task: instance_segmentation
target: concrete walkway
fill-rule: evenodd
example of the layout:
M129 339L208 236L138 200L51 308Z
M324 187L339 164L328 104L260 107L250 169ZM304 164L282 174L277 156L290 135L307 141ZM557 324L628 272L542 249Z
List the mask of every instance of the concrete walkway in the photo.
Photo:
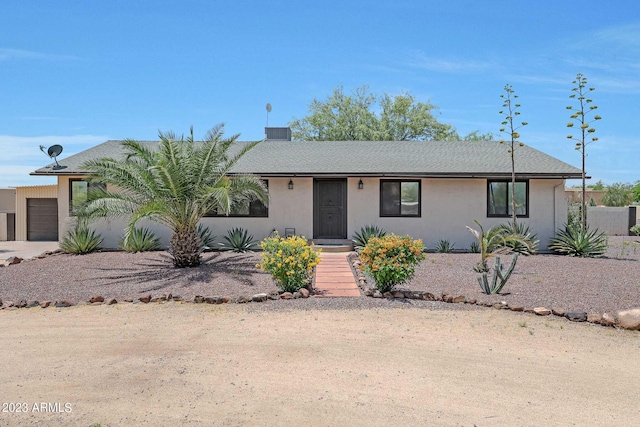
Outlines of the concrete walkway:
M348 253L320 253L321 262L316 267L314 290L316 296L325 297L360 297L361 294L350 266L347 259Z
M13 256L28 259L39 255L47 251L52 251L59 248L58 242L53 242L49 241L47 242L25 241L0 241L0 261L3 261Z

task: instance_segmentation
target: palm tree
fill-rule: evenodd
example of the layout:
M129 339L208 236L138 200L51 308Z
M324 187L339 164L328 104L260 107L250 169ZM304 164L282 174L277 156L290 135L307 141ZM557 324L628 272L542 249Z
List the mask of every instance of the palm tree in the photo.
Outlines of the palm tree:
M197 228L198 222L209 212L214 210L222 214L229 214L233 205L248 200L259 200L266 205L268 201L268 193L262 181L257 177L250 175L229 176L231 170L238 160L259 142L234 144L239 135L223 138L223 124L210 129L202 142L194 141L192 127L188 137L181 136L178 140L173 133L159 133L159 146L142 143L129 139L122 142L125 157L96 159L85 163L90 182L106 184L102 186L93 186L86 203L77 214L82 221L114 216L129 218L125 236L133 230L139 220L146 218L164 225L172 230L169 251L172 256L175 267L190 267L200 265L202 248Z

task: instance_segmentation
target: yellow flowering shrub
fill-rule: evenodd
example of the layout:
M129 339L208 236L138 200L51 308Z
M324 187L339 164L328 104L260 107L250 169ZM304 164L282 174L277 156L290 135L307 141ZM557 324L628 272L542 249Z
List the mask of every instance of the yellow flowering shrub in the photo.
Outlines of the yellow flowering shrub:
M294 292L304 287L309 283L313 273L313 268L320 262L318 254L319 251L315 251L307 244L307 240L303 237L295 236L284 238L277 235L263 240L260 245L263 250L261 263L256 266L266 272L271 274L281 289L286 292Z
M423 244L421 240L414 240L409 236L399 236L392 234L382 237L376 237L369 239L368 243L360 253L361 264L360 268L374 279L376 288L382 292L392 291L396 286L411 280L415 272L415 266L426 257L423 251Z

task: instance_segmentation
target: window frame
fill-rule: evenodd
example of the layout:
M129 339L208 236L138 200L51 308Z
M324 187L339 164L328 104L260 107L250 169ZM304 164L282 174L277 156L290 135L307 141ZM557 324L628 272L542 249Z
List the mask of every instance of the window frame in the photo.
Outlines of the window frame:
M251 203L263 203L258 200L253 200L249 202L249 215L240 214L236 214L230 213L226 215L210 212L205 214L204 218L222 218L226 217L241 218L269 218L269 209L268 205L264 205L264 214L258 215L251 215ZM268 192L269 186L268 179L262 179L262 181L266 186Z
M68 182L69 182L68 187L69 201L69 216L76 216L76 212L73 205L73 182L83 182L87 183L87 195L91 187L91 183L85 178L70 178ZM96 184L99 186L104 186L106 189L106 184Z
M509 187L512 183L512 179L487 179L486 194L486 213L488 218L511 218L512 214L508 212L511 206L510 195L511 193ZM491 213L490 193L491 185L494 183L506 183L507 194L505 198L506 202L506 214L499 214ZM529 218L530 212L530 180L526 179L516 179L515 183L525 183L525 214L517 214L516 218Z
M379 196L379 216L389 218L420 218L421 216L422 195L421 193L422 179L380 179ZM387 214L383 213L383 187L384 183L398 183L400 187L400 196L402 193L402 183L418 183L418 210L416 214L401 214L401 198L399 205L399 214Z

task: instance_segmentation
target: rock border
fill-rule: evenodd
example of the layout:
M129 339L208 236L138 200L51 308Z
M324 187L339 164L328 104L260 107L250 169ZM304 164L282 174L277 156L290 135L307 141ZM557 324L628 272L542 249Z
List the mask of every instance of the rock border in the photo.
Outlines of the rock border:
M378 290L368 286L366 277L360 269L361 264L358 253L354 252L347 256L362 293L367 297L394 299L419 299L423 300L474 305L502 310L507 310L543 316L553 315L564 318L573 322L583 322L622 329L640 331L640 308L619 311L615 314L609 313L604 314L580 312L568 312L562 308L556 307L549 309L545 307L524 307L520 305L509 305L506 301L496 302L479 302L474 298L470 299L463 295L454 295L444 292L438 296L425 291L396 291L382 293Z

